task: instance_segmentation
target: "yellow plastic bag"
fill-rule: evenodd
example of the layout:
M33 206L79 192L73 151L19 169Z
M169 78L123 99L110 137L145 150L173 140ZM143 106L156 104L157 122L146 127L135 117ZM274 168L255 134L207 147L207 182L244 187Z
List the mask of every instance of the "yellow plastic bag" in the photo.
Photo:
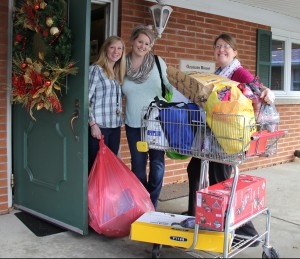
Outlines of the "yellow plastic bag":
M216 84L214 89L210 95L205 106L207 116L206 120L208 125L211 129L218 142L227 154L234 154L239 152L248 150L251 136L255 130L255 120L254 111L251 100L244 96L237 86L222 82ZM230 101L225 101L219 100L219 92L226 88L230 90Z

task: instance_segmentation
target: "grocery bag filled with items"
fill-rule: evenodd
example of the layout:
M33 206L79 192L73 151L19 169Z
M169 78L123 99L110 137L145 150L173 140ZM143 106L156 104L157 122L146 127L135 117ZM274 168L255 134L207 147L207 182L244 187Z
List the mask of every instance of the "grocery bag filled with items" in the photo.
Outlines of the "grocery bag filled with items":
M256 155L253 149L258 149L255 147L251 147L250 142L262 136L277 131L280 118L274 104L268 104L260 98L260 89L261 85L258 81L258 77L252 82L248 84L241 84L237 82L218 75L208 73L196 72L184 72L169 65L167 72L168 79L173 86L189 100L204 108L206 112L206 121L208 130L213 136L207 136L207 134L202 134L215 143L210 143L200 147L200 152L210 153L209 148L220 146L225 154L235 154L247 151L251 148L251 155ZM276 133L274 137L278 140ZM205 141L200 142L205 144Z

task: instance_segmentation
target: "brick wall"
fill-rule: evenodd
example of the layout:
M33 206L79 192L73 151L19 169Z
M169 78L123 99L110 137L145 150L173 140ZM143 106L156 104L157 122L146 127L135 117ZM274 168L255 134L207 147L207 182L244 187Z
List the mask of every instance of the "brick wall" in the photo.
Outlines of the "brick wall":
M7 30L8 26L8 1L1 1L0 6L0 24L1 22L0 31L0 214L8 213L8 191L7 184L8 186L7 171L7 107L7 93L6 89L7 77L7 54L8 50L7 46L8 32Z
M172 7L173 11L161 39L158 39L153 49L154 53L163 57L167 64L178 68L180 59L190 59L208 61L214 61L212 44L216 36L224 32L229 33L236 37L239 48L239 57L242 65L255 74L256 60L256 32L257 28L270 30L270 27L263 25L225 17L177 7ZM280 129L288 130L288 135L283 139L279 140L278 145L278 153L267 158L256 158L247 160L246 162L239 166L240 171L252 170L261 167L266 167L281 163L293 161L293 154L295 150L300 148L300 105L276 105L281 117ZM122 0L120 8L122 12L120 15L120 34L127 43L127 48L129 48L129 44L128 40L133 27L138 24L152 24L151 16L149 12L149 8L153 3L137 0ZM186 168L189 160L181 161L175 160L171 160L167 158L164 184L180 182L187 180ZM122 132L121 155L125 162L130 166L130 156L124 131Z

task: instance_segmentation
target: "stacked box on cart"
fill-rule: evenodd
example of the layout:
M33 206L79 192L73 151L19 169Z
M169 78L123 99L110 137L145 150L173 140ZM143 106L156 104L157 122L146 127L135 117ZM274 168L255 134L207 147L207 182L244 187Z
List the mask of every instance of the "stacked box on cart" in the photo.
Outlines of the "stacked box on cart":
M232 189L233 178L224 181L197 191L196 198L197 203L196 210L196 221L200 226L220 231L224 231L225 225L225 217ZM234 198L230 218L230 224L235 224L249 217L265 208L266 186L266 182L265 178L250 175L240 174L238 180Z
M186 72L188 71L183 71L171 66L167 66L167 76L170 83L182 94L191 101L195 103L200 106L205 106L206 101L213 90L215 84L220 82L225 83L232 85L238 85L239 83L222 76L211 73L202 72L194 71Z
M190 219L195 221L195 217L161 212L147 212L131 224L131 231L130 236L131 240L153 243L184 248L189 248L192 246L194 239L194 228L188 228L183 222ZM224 248L224 232L220 232L207 230L198 230L197 241L194 248L200 250L219 253L223 252ZM228 248L230 247L231 239L230 233L228 236Z

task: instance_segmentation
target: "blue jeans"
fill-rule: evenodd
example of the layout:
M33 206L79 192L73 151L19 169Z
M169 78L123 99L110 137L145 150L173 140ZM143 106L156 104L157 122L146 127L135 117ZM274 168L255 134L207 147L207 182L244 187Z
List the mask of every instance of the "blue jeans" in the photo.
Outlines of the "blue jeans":
M136 143L141 140L141 128L133 128L125 125L127 139L131 155L131 170L137 177L141 182L150 194L150 198L155 208L157 207L158 200L161 190L163 184L163 180L165 168L165 157L164 159L165 152L163 151L151 149L147 152L140 152L137 150ZM147 178L147 172L146 170L148 157L149 156L149 170L148 181Z
M120 144L121 132L121 127L116 127L118 128L100 128L102 135L103 138L104 136L104 142L107 147L116 155L118 154ZM99 148L99 140L91 135L91 131L89 126L89 128L88 157L88 172L90 173L91 167L92 169L93 164L98 152Z

